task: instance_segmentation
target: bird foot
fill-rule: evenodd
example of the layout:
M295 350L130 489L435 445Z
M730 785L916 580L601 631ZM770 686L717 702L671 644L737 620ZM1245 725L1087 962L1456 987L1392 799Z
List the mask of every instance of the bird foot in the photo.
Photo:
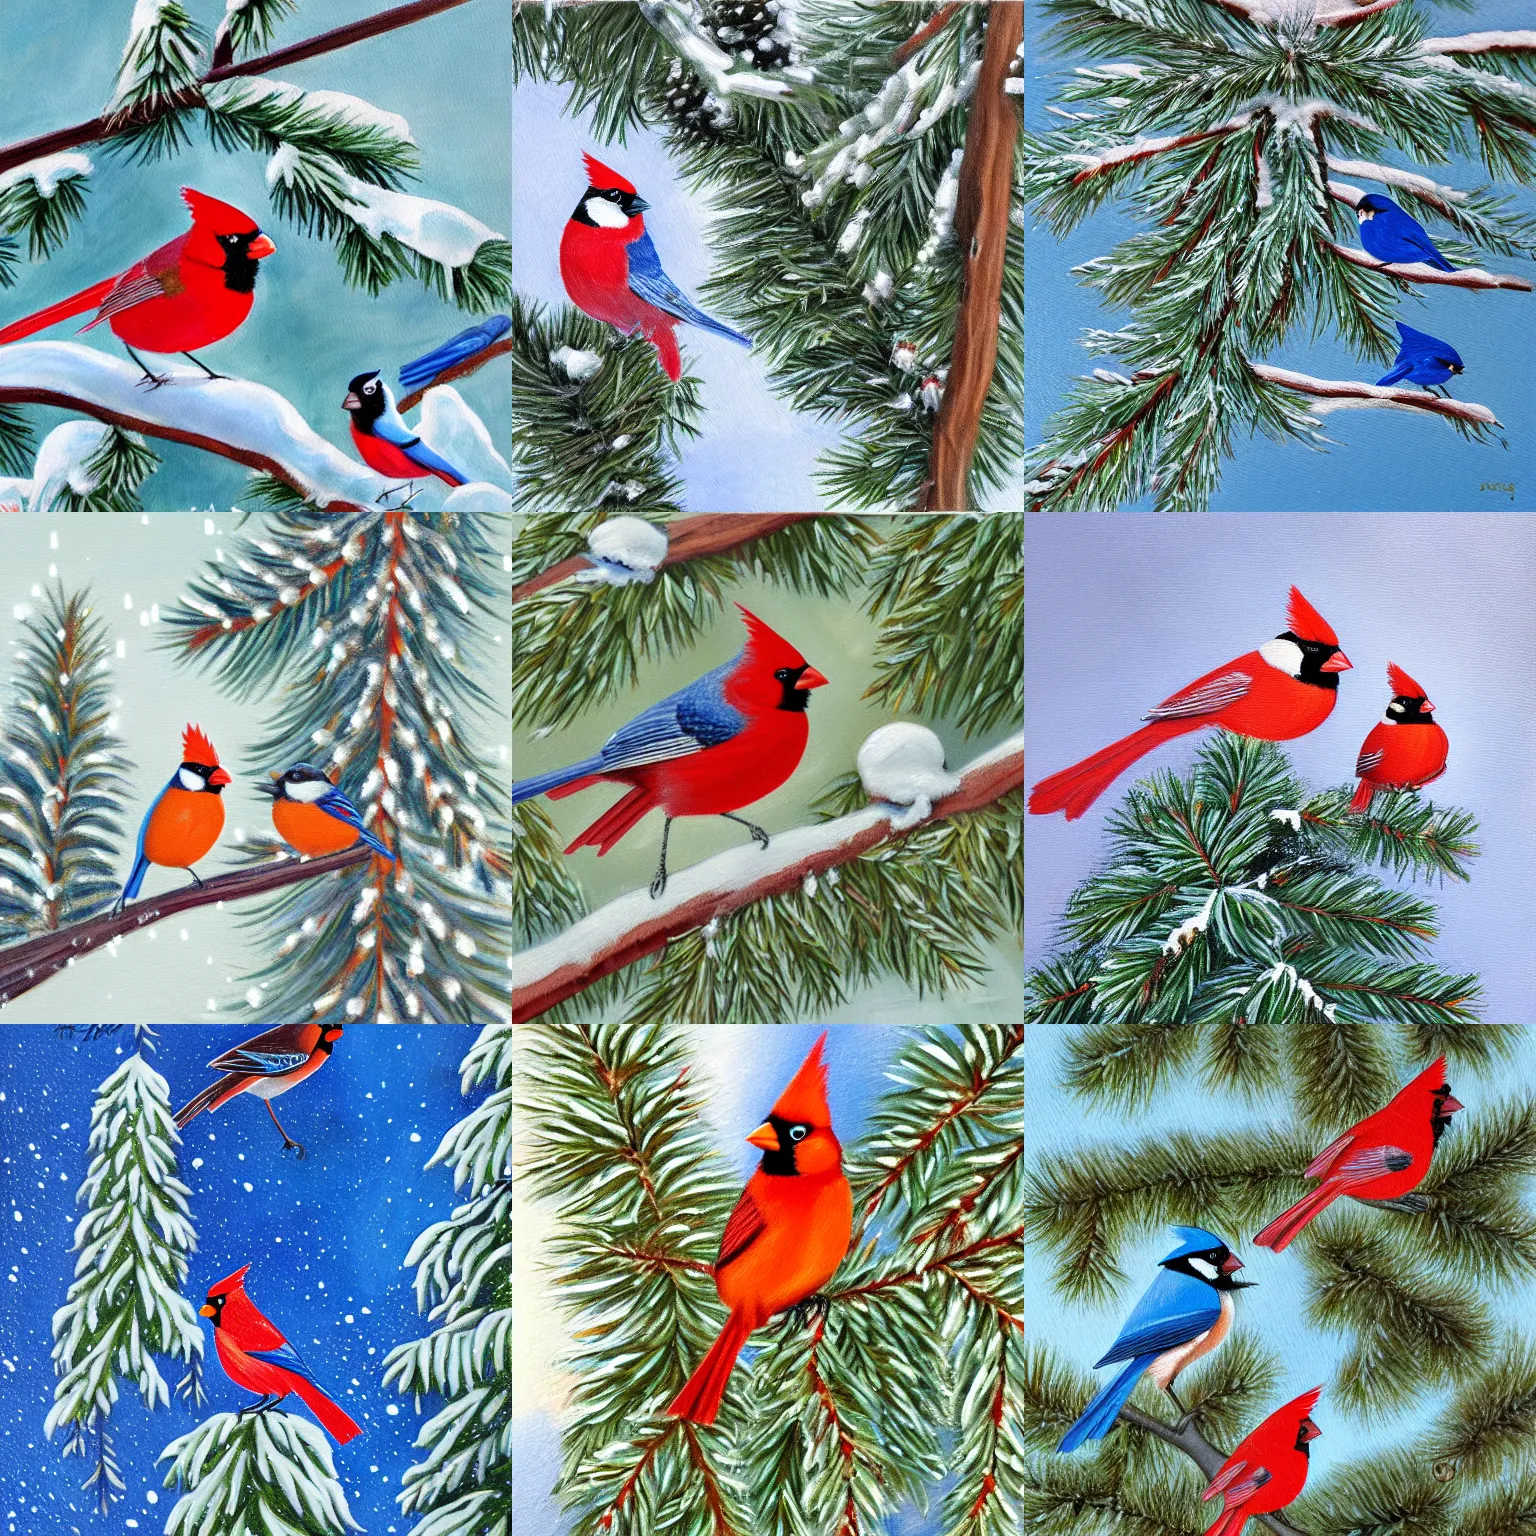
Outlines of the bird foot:
M649 890L652 899L659 899L664 892L667 884L667 875L665 871L659 871L650 884Z
M819 1321L824 1321L830 1309L830 1302L828 1297L819 1292L803 1299L790 1308L787 1314L793 1327L804 1327L813 1316Z
M154 390L174 382L172 376L167 374L156 374L146 370L142 378L136 382L139 388Z

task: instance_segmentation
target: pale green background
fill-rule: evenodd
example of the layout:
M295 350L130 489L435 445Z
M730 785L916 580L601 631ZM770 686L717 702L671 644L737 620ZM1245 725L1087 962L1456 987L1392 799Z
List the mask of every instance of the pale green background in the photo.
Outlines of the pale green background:
M224 793L227 820L222 841L198 869L204 878L231 864L235 829L271 833L269 802L257 798L253 775L281 765L252 763L247 754L275 715L259 701L242 703L220 689L212 673L180 661L163 646L172 633L163 623L141 623L141 615L170 608L218 548L232 549L238 515L151 515L88 514L5 518L5 549L0 566L0 616L8 662L21 633L17 605L32 604L56 574L69 590L89 585L99 613L127 654L111 662L118 735L135 768L128 783L121 875L127 875L140 818L180 761L181 731L190 720L205 728L235 781ZM122 940L115 953L101 950L17 1000L0 1014L5 1023L266 1021L246 1004L244 975L262 962L262 950L231 908L197 908ZM476 722L483 752L510 781L510 686L505 625L495 623L486 661L473 675L495 702L493 718ZM182 872L150 869L145 894L157 894L187 882ZM259 532L260 518L245 522L245 534Z
M542 739L531 738L541 720L516 720L513 739L516 778L529 777L595 753L614 730L652 703L740 652L746 633L731 600L741 602L797 646L806 659L830 680L810 698L810 742L800 766L783 787L739 812L772 834L812 821L811 802L834 778L853 769L858 748L871 730L894 719L920 720L938 732L953 770L1016 732L1017 724L969 738L952 722L924 717L860 696L874 677L875 625L854 599L802 596L768 582L748 578L725 588L726 610L693 648L659 663L641 665L639 685ZM1023 1013L1022 945L1007 940L991 949L992 967L984 985L921 999L896 979L855 993L847 1005L808 1022L930 1023L1016 1021ZM601 859L587 847L565 858L592 907L650 882L659 856L663 817L654 811ZM717 817L687 817L674 822L669 843L669 869L676 871L725 849L751 842L747 830ZM538 800L566 843L620 796L620 786L604 784L557 801Z

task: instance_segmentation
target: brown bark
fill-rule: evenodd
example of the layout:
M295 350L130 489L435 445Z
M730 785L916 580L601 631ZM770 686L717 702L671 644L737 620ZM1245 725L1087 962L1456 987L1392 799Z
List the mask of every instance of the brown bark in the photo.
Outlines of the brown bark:
M658 903L660 911L611 941L587 963L562 966L513 991L513 1022L528 1022L607 975L663 948L670 940L757 901L796 889L808 875L821 876L826 870L853 860L893 837L888 820L883 820L848 837L836 846L813 854L788 867L732 891L710 890L677 905ZM917 826L978 809L1023 786L1023 748L963 774L960 789L936 803L931 817ZM914 827L896 836L909 836Z
M141 127L172 110L201 105L201 87L224 79L260 74L338 49L400 28L468 2L464 0L414 0L255 58L214 67L194 86L174 95L165 106L149 110L103 116L0 148L0 174L38 158L117 136L129 129Z
M945 4L904 43L893 54L892 63L898 69L902 66L949 22L960 8L959 0Z
M175 914L201 906L258 895L361 864L375 856L367 846L360 844L342 852L307 861L293 859L239 870L178 889L160 897L138 901L117 912L108 913L34 939L0 948L0 1008L43 982L74 961L114 939Z
M715 513L678 519L667 525L669 544L662 566L679 564L704 555L725 552L778 532L794 523L823 514L808 513L755 514ZM576 555L562 561L513 588L512 600L515 604L592 566L585 556Z
M1023 6L1013 0L997 0L990 5L985 51L968 124L957 193L954 229L962 253L963 273L955 342L935 429L923 510L958 511L969 510L968 475L980 428L981 410L995 370L1001 294L1006 255L1014 146L1019 129L1019 115L1003 89L1022 37Z

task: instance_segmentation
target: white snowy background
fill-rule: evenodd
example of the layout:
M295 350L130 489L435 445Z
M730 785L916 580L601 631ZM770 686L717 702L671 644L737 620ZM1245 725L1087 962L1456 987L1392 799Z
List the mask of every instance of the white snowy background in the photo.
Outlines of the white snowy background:
M0 658L9 663L24 618L56 576L68 590L88 586L111 633L115 729L135 769L128 781L121 874L126 878L141 817L180 762L181 732L189 721L203 726L235 782L224 791L226 822L222 839L198 870L204 877L232 866L236 832L270 834L270 801L256 792L252 773L288 765L253 765L246 755L272 718L261 700L242 702L220 688L210 672L182 663L167 647L171 634L161 617L205 563L232 553L239 517L168 514L15 517L5 521L6 549L0 575ZM48 1023L94 1020L271 1022L248 999L246 974L263 963L264 952L235 907L208 905L178 915L82 960L10 1005L7 1022ZM487 635L489 660L475 675L495 703L492 715L474 720L474 729L510 786L510 688L506 630L495 624ZM158 894L188 882L180 872L151 868L145 893ZM254 519L243 524L245 534L259 531Z
M419 1424L413 1401L381 1387L383 1361L393 1345L428 1333L402 1260L419 1232L455 1207L451 1172L422 1170L445 1131L471 1107L459 1094L458 1064L475 1037L470 1027L350 1026L324 1069L275 1102L280 1119L309 1152L303 1163L286 1158L263 1105L246 1095L188 1125L177 1173L192 1188L191 1209L200 1242L184 1294L199 1306L209 1284L248 1262L247 1292L298 1348L324 1387L363 1428L362 1436L333 1454L354 1518L376 1536L409 1531L394 1502ZM164 1446L211 1413L236 1410L251 1399L222 1375L207 1328L204 1382L210 1400L195 1414L180 1401L151 1415L129 1384L110 1418L128 1494L104 1522L79 1486L87 1468L41 1435L54 1389L50 1321L72 1278L76 1188L85 1174L91 1103L96 1088L132 1051L132 1032L90 1043L56 1036L50 1028L7 1028L0 1032L0 1439L0 1516L6 1536L80 1536L95 1530L161 1531L177 1496L153 1465ZM215 1078L205 1063L252 1032L227 1025L162 1029L150 1063L168 1080L176 1108ZM442 1405L426 1398L423 1419Z

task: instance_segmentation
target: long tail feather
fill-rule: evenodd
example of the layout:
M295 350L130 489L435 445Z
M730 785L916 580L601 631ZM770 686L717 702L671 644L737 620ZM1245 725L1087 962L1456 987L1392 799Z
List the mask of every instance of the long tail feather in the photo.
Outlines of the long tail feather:
M1206 1536L1239 1536L1248 1517L1244 1508L1222 1513L1206 1532Z
M1028 808L1032 814L1050 814L1059 810L1065 811L1067 820L1078 819L1121 774L1139 759L1167 740L1200 728L1210 722L1199 718L1156 721L1070 767L1039 781L1031 791Z
M1119 1373L1098 1392L1075 1423L1068 1430L1057 1448L1059 1453L1070 1453L1087 1439L1100 1439L1109 1432L1121 1408L1128 1399L1137 1381L1156 1356L1150 1354L1135 1357L1125 1365Z
M750 1321L733 1312L715 1341L686 1384L665 1411L670 1415L706 1426L714 1423L725 1389L739 1352L752 1331Z
M617 802L568 845L564 852L568 854L584 846L596 846L600 857L658 804L649 789L637 786Z
M322 1425L338 1444L345 1444L361 1434L361 1428L343 1410L321 1391L308 1382L294 1375L290 1377L291 1386Z
M1354 813L1359 813L1368 809L1373 798L1375 786L1363 778L1359 783L1349 805L1349 810Z
M1327 1182L1310 1192L1294 1205L1264 1227L1253 1239L1255 1245L1271 1248L1276 1253L1282 1252L1302 1229L1338 1197L1338 1190Z
M512 790L512 803L516 804L577 780L601 771L603 764L600 756L593 756L578 763L531 778L514 782Z
M36 333L60 321L99 307L118 281L114 276L42 310L14 322L0 330L0 344L8 343Z
M203 1090L177 1112L174 1118L174 1122L178 1129L185 1127L198 1114L209 1108L225 1084L226 1079L220 1079Z

